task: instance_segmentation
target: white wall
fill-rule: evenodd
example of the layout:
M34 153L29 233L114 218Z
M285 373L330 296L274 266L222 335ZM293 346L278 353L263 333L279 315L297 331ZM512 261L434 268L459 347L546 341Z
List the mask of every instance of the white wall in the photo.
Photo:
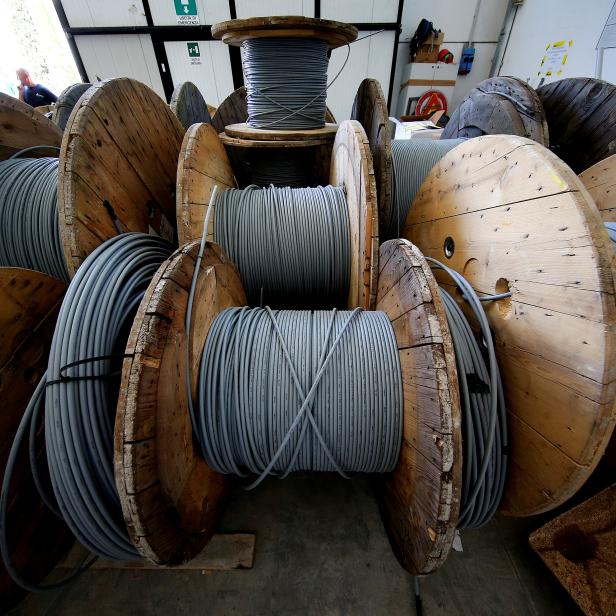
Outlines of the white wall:
M392 100L391 111L395 114L397 107L397 100L400 89L401 76L404 66L408 62L409 42L422 18L432 21L435 27L445 33L444 44L440 47L449 49L454 55L454 63L459 62L460 54L468 39L477 0L442 0L438 2L423 3L412 0L405 0L402 21L402 25ZM456 107L476 84L489 76L491 62L507 8L508 0L481 0L479 15L473 38L476 50L474 64L471 73L465 76L459 76L450 105L450 110ZM537 3L544 0L526 0Z
M500 74L516 76L529 82L534 87L538 85L537 73L547 44L562 40L574 40L561 76L546 77L546 82L567 77L594 76L596 55L595 48L607 18L615 0L595 0L583 2L576 0L527 0L518 10ZM613 49L605 53L603 78L616 83L616 56Z

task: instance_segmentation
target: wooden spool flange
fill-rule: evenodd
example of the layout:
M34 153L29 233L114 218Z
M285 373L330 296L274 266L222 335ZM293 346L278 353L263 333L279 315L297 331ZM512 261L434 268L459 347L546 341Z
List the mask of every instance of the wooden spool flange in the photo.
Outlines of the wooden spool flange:
M615 416L616 341L614 331L616 312L612 245L592 199L572 170L547 149L527 139L511 136L487 136L467 141L446 154L428 175L415 199L405 225L404 236L415 242L426 255L440 260L462 274L481 295L511 291L512 298L486 304L486 311L494 336L505 393L510 443L507 483L501 507L506 513L523 516L543 512L558 506L579 489L598 462L613 431ZM448 260L444 254L447 246L454 253Z
M613 119L616 107L616 86L605 81L591 78L567 78L538 87L537 93L543 105L550 133L550 148L578 174L610 155L616 150L616 126Z
M80 264L97 246L118 233L117 224L124 231L154 232L173 242L175 234L175 187L178 156L185 131L166 103L150 88L133 79L121 78L108 80L92 86L79 100L65 128L59 166L58 207L62 241L69 271L73 274Z
M27 147L45 145L60 147L62 139L62 130L48 118L25 103L4 93L0 93L0 160L6 160L18 151ZM37 149L28 153L28 157L57 156L57 150L51 149Z
M349 308L357 307L373 308L376 300L376 282L378 274L378 231L376 193L372 161L366 135L359 123L354 121L345 121L339 127L333 149L329 184L344 187L348 205L352 246L351 251L352 257L351 280L348 304ZM197 125L190 128L185 135L178 166L177 207L179 243L200 239L205 214L214 185L218 184L220 190L234 186L233 171L224 148L212 127L205 125ZM208 232L208 239L213 239L213 215Z
M376 309L384 311L392 323L398 345L404 392L404 419L402 448L396 470L385 480L381 497L381 508L386 528L395 553L404 568L413 574L428 574L442 564L449 553L458 519L460 499L462 461L461 456L460 413L458 385L455 358L444 309L436 282L426 261L418 249L406 240L389 240L380 247L378 290Z
M453 113L449 122L442 133L441 139L449 139L465 137L476 137L485 134L509 134L527 137L543 145L548 146L548 126L542 104L535 90L521 80L513 77L492 77L481 82L475 87Z
M11 445L26 407L40 379L46 370L49 350L58 313L66 287L65 283L43 273L21 268L1 267L0 272L0 398L3 402L0 417L0 481L3 476ZM37 582L41 581L62 557L72 538L66 526L44 505L32 480L26 445L23 443L11 483L8 530L9 543L17 566L27 579ZM25 592L14 584L0 561L0 598L3 609L9 609ZM40 450L39 454L43 459L46 453Z
M333 141L335 137L338 125L328 123L322 128L306 130L295 130L259 129L250 127L247 123L227 125L224 131L227 136L246 141L265 142L278 141L288 141L292 142L311 141L318 139Z
M63 130L67 123L71 113L81 96L93 85L89 83L77 83L69 86L62 91L58 97L56 103L53 107L51 119L56 124Z
M389 116L386 101L379 82L374 79L364 79L359 86L352 108L351 119L359 121L367 134L373 161L378 201L379 221L391 220L391 210L393 206L393 190L391 140L389 128Z
M186 345L185 315L198 246L198 241L182 247L162 264L148 288L137 312L127 346L127 354L132 355L124 363L115 427L115 470L116 484L129 534L135 546L143 556L158 564L179 564L200 552L213 533L224 486L223 476L211 471L201 456L193 437L185 387ZM228 307L246 305L246 299L238 273L221 249L216 244L207 244L195 293L191 331L191 373L193 386L197 382L198 362L210 325L218 313Z
M595 164L580 174L580 179L593 198L596 205L604 222L616 222L616 154L614 154Z
M230 45L239 46L246 40L256 38L303 38L324 40L332 49L350 43L356 39L358 31L355 27L349 24L335 21L297 16L271 16L243 19L236 19L217 23L212 26L212 35Z
M175 88L171 98L170 107L184 128L187 129L193 124L198 123L211 123L211 119L207 104L197 86L191 82L184 82Z

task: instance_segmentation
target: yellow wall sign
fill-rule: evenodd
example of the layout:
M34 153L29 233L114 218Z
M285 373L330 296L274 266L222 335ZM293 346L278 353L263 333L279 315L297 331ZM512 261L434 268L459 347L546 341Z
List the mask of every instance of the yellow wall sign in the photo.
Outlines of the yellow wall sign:
M567 41L563 40L547 44L545 49L545 53L541 61L540 68L536 76L543 77L557 75L561 75L569 54L571 48L573 44L573 40Z

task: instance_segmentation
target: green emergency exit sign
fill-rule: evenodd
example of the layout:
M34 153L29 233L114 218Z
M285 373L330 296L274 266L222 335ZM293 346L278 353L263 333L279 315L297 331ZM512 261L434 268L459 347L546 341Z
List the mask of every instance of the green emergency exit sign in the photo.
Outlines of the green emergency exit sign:
M177 19L177 23L180 25L196 25L200 24L197 8L196 0L174 0L175 11Z
M190 58L196 58L200 57L200 53L199 46L197 42L189 42L187 43L188 53Z

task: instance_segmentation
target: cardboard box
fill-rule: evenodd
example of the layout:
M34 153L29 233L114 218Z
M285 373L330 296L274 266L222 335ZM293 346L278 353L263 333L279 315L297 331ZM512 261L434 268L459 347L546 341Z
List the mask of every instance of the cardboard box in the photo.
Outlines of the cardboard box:
M436 63L438 60L438 55L440 50L440 46L428 45L422 45L418 51L415 57L414 62L421 63Z
M443 31L439 31L436 35L434 34L429 35L427 39L424 41L424 45L438 45L440 46L444 41L444 33Z

